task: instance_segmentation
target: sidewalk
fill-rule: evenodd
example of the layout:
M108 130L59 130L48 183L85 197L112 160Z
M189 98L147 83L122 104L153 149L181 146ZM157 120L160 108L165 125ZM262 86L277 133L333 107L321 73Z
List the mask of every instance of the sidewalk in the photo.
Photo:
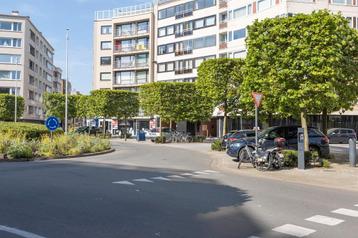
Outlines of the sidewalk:
M243 163L240 169L237 169L237 162L232 161L231 157L227 156L225 152L211 151L210 144L205 143L175 144L165 144L157 145L150 143L154 146L163 146L181 148L207 154L212 160L211 165L213 169L222 170L235 174L237 174L262 178L279 180L296 183L332 188L356 191L358 191L358 167L353 168L346 164L331 163L331 168L327 169L323 168L312 168L304 170L298 170L297 168L291 169L286 169L275 171L265 171L267 172L258 171L249 164ZM146 142L145 142L147 144L151 144Z

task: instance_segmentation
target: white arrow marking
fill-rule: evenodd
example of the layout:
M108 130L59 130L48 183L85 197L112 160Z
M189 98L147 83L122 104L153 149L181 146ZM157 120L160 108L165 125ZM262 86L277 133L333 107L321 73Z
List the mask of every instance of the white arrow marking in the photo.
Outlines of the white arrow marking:
M25 231L14 228L9 227L0 225L0 230L3 231L10 233L26 238L46 238L42 236L41 236Z
M153 177L152 179L159 180L168 181L172 181L170 179L163 177Z
M148 179L143 178L141 179L134 179L133 181L141 182L152 183L154 182Z
M187 176L193 176L195 174L188 173L184 173L180 175Z
M131 185L135 185L135 184L128 181L115 181L117 182L111 182L114 184Z
M171 175L166 177L171 178L178 178L183 179L184 177L177 175Z

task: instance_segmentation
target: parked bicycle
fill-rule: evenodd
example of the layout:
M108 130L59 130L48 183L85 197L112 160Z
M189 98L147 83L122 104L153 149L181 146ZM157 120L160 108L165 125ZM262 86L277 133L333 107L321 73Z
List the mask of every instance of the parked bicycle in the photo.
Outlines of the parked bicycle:
M263 171L273 169L279 169L283 168L284 164L284 157L282 151L286 141L284 138L276 138L275 141L275 147L263 151L261 147L256 147L255 151L252 147L251 147L247 145L245 147L246 152L248 156L247 155L248 160L254 167L255 168L261 171ZM238 166L238 168L240 168L240 164L244 161L240 160Z
M175 131L171 133L170 141L176 143L189 143L193 141L193 137L187 133L184 133Z

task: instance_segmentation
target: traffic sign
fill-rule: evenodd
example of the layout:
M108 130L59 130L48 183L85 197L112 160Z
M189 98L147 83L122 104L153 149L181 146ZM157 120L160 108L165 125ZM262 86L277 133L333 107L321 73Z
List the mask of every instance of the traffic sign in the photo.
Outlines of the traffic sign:
M261 103L263 96L263 94L254 92L252 92L252 96L255 104L257 108L258 107L259 107Z
M50 130L52 132L56 130L59 127L60 123L58 118L53 116L49 117L48 117L45 122L45 124L49 131Z

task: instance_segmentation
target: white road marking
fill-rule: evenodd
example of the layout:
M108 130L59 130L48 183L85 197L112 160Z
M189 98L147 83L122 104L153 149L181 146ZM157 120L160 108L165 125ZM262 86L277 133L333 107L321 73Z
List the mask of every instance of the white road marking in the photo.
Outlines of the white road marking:
M343 208L339 208L341 209L338 209L331 212L334 213L348 216L353 217L358 217L358 211L356 210L347 209Z
M141 179L135 179L132 181L139 182L144 182L148 183L152 183L154 182L148 179L143 178Z
M111 182L114 184L131 185L135 185L135 184L128 181L115 181L117 182Z
M326 225L333 226L337 225L343 222L344 222L344 220L338 219L331 217L319 215L316 215L306 219L305 220L322 224Z
M354 206L358 207L358 204L354 205Z
M220 173L218 171L210 170L205 170L202 172L213 173Z
M26 238L46 238L42 236L41 236L25 231L14 228L9 227L0 225L0 230L3 231L10 233Z
M193 176L195 174L189 173L184 173L180 175L187 176Z
M315 232L316 232L316 230L310 229L303 227L298 226L290 224L285 224L285 225L271 229L274 231L286 234L297 237L302 237L307 236Z
M251 237L247 237L250 238L261 238L257 236L249 236Z
M159 180L168 181L172 181L170 179L163 177L159 176L161 177L154 177L151 179Z
M210 174L205 172L199 171L194 172L195 174L202 175L206 175Z
M177 178L184 179L184 177L177 175L171 175L166 177L171 178Z

